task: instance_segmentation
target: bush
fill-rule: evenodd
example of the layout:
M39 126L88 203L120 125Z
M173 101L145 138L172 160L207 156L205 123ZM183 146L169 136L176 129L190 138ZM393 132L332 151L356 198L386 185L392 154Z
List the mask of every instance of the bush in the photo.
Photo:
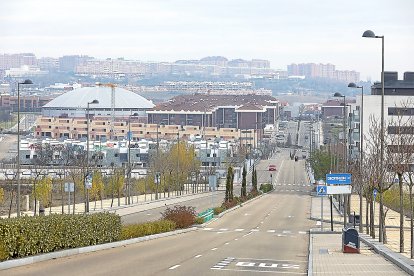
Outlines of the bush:
M176 227L179 228L185 228L190 226L194 224L196 217L197 214L194 207L186 206L181 206L177 205L172 208L167 208L162 214L163 219L170 220L176 223Z
M47 216L26 217L4 219L0 219L0 256L1 260L51 252L63 249L81 247L105 243L119 240L121 232L121 221L119 216L115 214L102 213L87 215L68 215L54 214ZM8 251L8 255L3 253Z
M261 184L260 187L260 189L259 190L263 192L264 193L265 193L269 192L273 190L273 185L269 183L265 184Z
M217 215L224 211L226 209L222 206L218 207L216 207L213 209L214 213L214 215Z
M197 217L194 222L196 224L203 224L205 219L202 217Z
M168 232L176 229L176 225L173 221L167 220L158 220L160 221L156 221L138 224L134 224L130 225L122 226L121 239L128 239L140 237L148 235L156 234L161 233Z

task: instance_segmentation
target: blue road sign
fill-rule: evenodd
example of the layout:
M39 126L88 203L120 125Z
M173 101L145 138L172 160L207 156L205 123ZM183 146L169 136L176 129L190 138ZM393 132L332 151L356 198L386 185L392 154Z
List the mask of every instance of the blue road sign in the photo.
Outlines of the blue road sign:
M334 174L326 174L326 182L328 185L332 184L339 185L350 185L351 183L351 174L347 173L338 173Z
M377 195L377 191L375 188L373 191L374 200L375 200Z
M327 186L322 185L318 185L316 189L318 197L319 196L326 196L327 194Z

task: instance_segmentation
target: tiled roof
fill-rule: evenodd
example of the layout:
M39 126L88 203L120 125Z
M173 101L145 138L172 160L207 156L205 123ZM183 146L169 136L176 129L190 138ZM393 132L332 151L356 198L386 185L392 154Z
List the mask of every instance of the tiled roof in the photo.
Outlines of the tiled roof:
M244 108L243 106L260 110L264 108L262 107L271 105L276 102L278 102L276 98L266 95L215 95L195 94L192 95L185 95L177 96L173 98L166 102L156 105L153 110L158 111L203 111L207 112L212 111L221 106L233 106L236 108Z

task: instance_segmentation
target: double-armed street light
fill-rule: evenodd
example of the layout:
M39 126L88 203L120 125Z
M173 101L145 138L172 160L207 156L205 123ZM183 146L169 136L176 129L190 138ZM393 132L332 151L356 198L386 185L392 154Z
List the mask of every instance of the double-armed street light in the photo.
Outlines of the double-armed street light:
M34 83L31 80L27 79L25 81L17 83L17 88L18 95L17 93L18 98L17 99L18 103L17 108L18 108L17 113L17 216L20 217L20 196L21 192L20 173L20 85L29 85Z

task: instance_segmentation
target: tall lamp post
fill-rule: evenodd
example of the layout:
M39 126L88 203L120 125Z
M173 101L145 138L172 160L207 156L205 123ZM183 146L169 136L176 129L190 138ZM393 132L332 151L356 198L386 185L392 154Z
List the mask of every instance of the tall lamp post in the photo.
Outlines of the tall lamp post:
M344 149L343 153L344 165L344 172L348 172L347 147L347 142L346 119L347 121L346 114L346 107L347 109L346 102L346 96L338 92L337 92L332 96L337 97L342 97L343 99L343 133ZM343 215L343 219L344 227L346 227L347 207L347 196L344 196Z
M89 211L89 188L86 184L86 181L89 181L89 130L90 126L89 109L90 104L99 104L99 101L95 99L96 100L90 101L92 102L87 102L86 116L87 118L87 167L85 180L86 196L86 203L85 210L87 214Z
M34 83L31 80L27 79L25 81L17 83L18 89L18 100L17 124L17 216L20 217L20 196L21 192L20 190L21 186L20 179L20 85L29 85Z
M128 164L127 183L127 204L130 205L131 203L131 193L130 189L131 173L131 140L133 137L133 135L131 131L131 117L136 116L138 116L138 113L134 113L129 116L128 125ZM138 199L139 195L137 198L137 202L138 200Z
M364 93L363 90L363 86L358 86L354 83L349 83L348 86L350 88L354 88L361 89L361 102L359 115L360 121L360 148L359 146L360 154L360 162L359 166L361 179L360 178L361 183L360 181L359 201L360 199L359 206L359 222L360 220L359 227L359 232L362 233L363 229L362 221L363 205L362 207L363 197L363 182L362 178L363 158L363 97Z
M368 30L363 33L362 37L367 38L381 38L382 44L382 57L381 80L381 117L380 144L381 142L380 149L380 168L381 174L383 171L384 149L384 96L385 92L384 85L384 36L377 36L372 30ZM380 204L379 225L379 241L382 242L383 240L383 231L382 226L383 228L382 216L383 212L382 207ZM383 179L382 175L380 178L380 187L382 187ZM382 198L382 193L380 193L380 202Z

